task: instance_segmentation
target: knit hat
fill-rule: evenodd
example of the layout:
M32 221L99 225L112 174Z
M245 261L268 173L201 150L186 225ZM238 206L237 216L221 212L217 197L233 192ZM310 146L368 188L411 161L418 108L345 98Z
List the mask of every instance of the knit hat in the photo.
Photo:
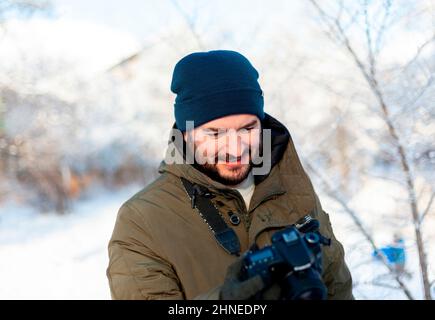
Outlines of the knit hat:
M243 55L235 51L223 50L216 50L212 51L192 53L184 57L175 66L170 90L177 95L174 104L174 110L177 128L182 131L186 131L186 121L194 121L194 128L210 121L225 116L236 114L250 114L257 115L261 121L264 117L263 105L264 107L263 93L257 80L259 75L257 71Z

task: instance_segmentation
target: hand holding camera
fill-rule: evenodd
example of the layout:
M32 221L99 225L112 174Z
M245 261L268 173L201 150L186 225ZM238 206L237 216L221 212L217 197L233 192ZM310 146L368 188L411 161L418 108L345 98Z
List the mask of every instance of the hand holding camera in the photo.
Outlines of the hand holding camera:
M272 237L272 244L261 249L248 251L228 268L227 276L221 291L221 299L242 300L252 299L263 300L316 300L327 299L327 289L322 280L322 259L321 245L330 245L330 240L322 236L319 231L319 222L307 215L303 221L276 232Z

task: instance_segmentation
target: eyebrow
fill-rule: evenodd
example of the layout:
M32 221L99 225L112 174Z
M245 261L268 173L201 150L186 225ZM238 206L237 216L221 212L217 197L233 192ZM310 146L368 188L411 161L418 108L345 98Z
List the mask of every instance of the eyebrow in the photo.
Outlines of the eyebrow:
M257 120L252 120L252 121L247 124L246 124L240 128L236 129L238 130L257 124ZM222 129L223 128L208 127L210 128L204 128L204 130L214 131L218 131Z

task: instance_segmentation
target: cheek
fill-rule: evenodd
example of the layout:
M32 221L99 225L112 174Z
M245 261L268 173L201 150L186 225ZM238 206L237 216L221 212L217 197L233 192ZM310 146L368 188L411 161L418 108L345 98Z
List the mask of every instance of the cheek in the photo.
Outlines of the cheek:
M211 158L215 156L217 152L217 144L215 140L209 139L203 139L205 140L195 142L195 146L197 155L200 156L204 157Z
M246 137L242 140L242 145L244 149L247 148L251 149L251 153L252 152L259 149L260 139L259 135L258 135L253 134Z

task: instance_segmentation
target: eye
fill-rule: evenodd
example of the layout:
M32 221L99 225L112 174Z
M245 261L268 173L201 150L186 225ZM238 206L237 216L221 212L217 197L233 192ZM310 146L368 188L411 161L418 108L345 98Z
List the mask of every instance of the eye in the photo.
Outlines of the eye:
M217 138L219 134L219 132L215 131L209 131L205 133L208 137Z
M246 132L244 133L248 133L252 130L258 128L254 125L252 126L251 126L243 128L243 130Z

